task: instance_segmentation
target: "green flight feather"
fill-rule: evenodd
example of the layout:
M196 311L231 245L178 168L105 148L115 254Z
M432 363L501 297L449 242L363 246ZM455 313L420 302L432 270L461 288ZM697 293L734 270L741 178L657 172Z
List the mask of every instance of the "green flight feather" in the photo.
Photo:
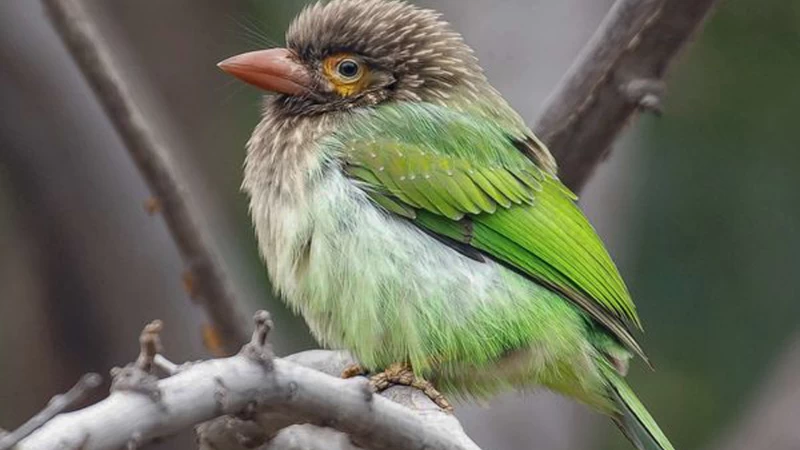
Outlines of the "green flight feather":
M609 384L609 396L614 402L617 410L614 419L617 425L633 444L640 450L674 450L673 446L644 406L617 371L605 359L598 360L598 365Z
M519 143L536 142L522 129L491 123L479 116L434 105L409 103L382 106L354 120L326 144L337 149L353 177L369 185L379 183L374 188L392 195L395 201L417 210L413 222L424 229L470 245L485 254L567 297L619 339L630 350L644 357L643 352L625 324L641 327L633 302L617 270L596 234L574 202L575 197L552 173L536 164L530 152L520 152ZM465 232L462 223L467 220L470 228ZM385 209L394 212L398 207L391 205Z

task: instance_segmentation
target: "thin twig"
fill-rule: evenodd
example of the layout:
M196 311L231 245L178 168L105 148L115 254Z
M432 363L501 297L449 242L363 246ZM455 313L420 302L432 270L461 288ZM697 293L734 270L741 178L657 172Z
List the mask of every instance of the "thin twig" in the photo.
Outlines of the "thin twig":
M152 372L154 364L154 359L163 349L160 339L160 333L163 328L163 324L161 320L155 320L146 325L140 335L139 341L140 345L140 352L135 363L137 368L145 372Z
M611 144L636 111L642 109L658 113L661 109L661 98L664 88L663 78L668 67L680 50L708 15L717 0L617 0L595 33L547 101L542 113L534 128L538 135L548 146L558 161L560 178L574 190L579 191L588 180L596 167L607 155Z
M245 315L233 295L230 283L217 261L207 241L190 212L187 193L183 190L175 171L168 162L164 148L156 139L149 124L137 108L110 56L111 53L95 30L87 16L76 0L43 0L51 21L88 81L146 181L154 194L158 209L162 213L173 238L193 280L193 294L198 298L216 327L227 351L232 353L247 341L249 329Z
M0 436L0 450L8 450L46 424L55 416L74 406L83 399L90 392L98 387L102 382L102 378L99 374L93 373L89 373L82 376L80 380L66 393L53 397L45 408L17 429L14 431Z
M153 359L153 366L159 369L167 375L171 376L177 373L181 370L181 367L160 354L157 354Z

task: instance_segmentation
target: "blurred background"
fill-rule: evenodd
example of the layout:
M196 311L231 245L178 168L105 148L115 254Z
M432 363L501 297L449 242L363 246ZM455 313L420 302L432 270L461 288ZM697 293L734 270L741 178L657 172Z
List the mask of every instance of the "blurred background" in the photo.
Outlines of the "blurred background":
M615 258L635 297L647 331L642 340L658 371L650 372L639 364L631 371L632 384L679 449L800 449L800 290L795 284L800 267L800 2L780 0L726 0L672 69L664 117L643 117L630 126L583 193L581 202ZM179 361L208 356L199 331L208 319L181 288L182 263L161 219L144 212L147 189L89 89L50 26L38 0L2 0L0 8L0 428L13 429L88 370L102 372L135 359L138 333L146 322L159 317L167 324L163 338L169 358ZM239 52L282 43L283 30L305 2L286 0L84 0L142 108L151 119L188 186L192 202L249 311L266 306L276 318L275 344L280 355L315 347L303 323L272 297L256 248L240 184L245 142L258 119L260 93L221 74L215 62ZM474 48L494 84L531 124L542 103L610 7L612 0L422 0L418 3L441 10ZM456 409L468 433L484 448L500 450L629 449L611 423L580 406L547 393L502 396L485 405L462 405ZM163 442L158 448L193 449L189 433Z

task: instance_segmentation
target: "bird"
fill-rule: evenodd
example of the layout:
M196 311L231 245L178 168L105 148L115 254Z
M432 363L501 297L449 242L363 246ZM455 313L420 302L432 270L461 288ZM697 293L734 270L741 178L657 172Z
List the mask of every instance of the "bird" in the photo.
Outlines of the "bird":
M488 80L470 46L439 13L401 0L335 0L307 5L287 28L285 47L267 48L236 55L217 64L223 71L266 92L261 119L247 142L243 182L258 243L273 289L300 316L323 347L348 350L359 363L343 377L368 372L377 390L396 383L419 387L444 409L452 409L447 398L484 399L503 391L543 387L581 402L611 417L637 449L673 450L673 446L624 379L631 357L647 358L634 335L642 326L631 296L608 252L577 204L577 197L559 180L556 160Z

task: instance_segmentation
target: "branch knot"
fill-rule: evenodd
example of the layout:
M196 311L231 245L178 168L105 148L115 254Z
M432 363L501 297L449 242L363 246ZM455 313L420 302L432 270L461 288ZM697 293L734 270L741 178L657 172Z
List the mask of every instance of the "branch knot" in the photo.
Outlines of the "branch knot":
M662 97L666 89L666 85L662 80L646 78L635 78L621 85L621 91L627 100L635 104L641 109L659 116L663 115Z
M268 336L273 327L273 323L270 313L264 310L259 310L254 315L255 328L250 342L242 348L241 353L242 354L253 361L263 365L270 371L272 368L272 362L274 358L274 354L271 345L268 341Z

